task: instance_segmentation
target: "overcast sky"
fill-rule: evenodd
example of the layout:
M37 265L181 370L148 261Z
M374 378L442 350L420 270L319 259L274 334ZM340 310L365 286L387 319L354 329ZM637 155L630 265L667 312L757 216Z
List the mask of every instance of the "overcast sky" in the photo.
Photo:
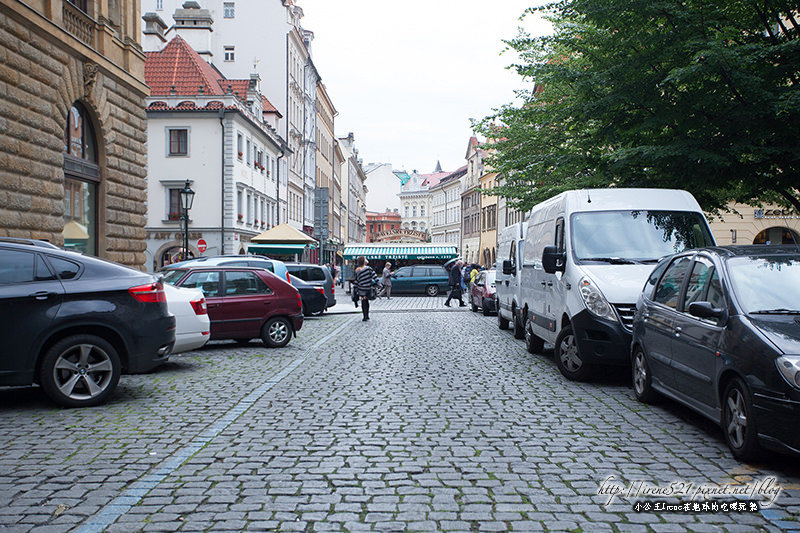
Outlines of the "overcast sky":
M528 16L523 23L518 19L527 7L536 3L528 0L295 0L304 10L303 27L315 33L311 55L338 114L335 123L337 138L353 132L360 158L366 163L391 163L394 169L417 170L422 173L432 172L438 160L447 172L466 165L465 156L471 131L469 119L485 117L504 104L515 102L514 90L523 87L524 82L514 71L505 68L517 60L511 52L501 53L506 46L501 40L516 37L520 25L535 35L549 32L547 23Z

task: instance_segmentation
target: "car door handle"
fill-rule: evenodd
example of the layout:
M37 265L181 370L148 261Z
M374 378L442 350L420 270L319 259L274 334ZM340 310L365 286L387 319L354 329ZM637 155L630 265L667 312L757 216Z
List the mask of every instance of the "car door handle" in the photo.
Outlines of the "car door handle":
M37 300L41 300L40 301L49 299L51 297L55 296L56 292L42 291L38 291L36 292L31 294L30 296Z
M207 303L207 308L215 308L219 307L219 304L217 303L211 304Z
M542 280L541 284L543 287L548 286L552 287L553 283L550 281L547 282L543 281Z

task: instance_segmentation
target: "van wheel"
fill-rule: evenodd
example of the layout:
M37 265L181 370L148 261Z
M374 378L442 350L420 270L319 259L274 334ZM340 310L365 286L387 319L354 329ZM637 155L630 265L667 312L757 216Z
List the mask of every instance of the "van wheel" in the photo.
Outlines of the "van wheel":
M525 339L525 333L524 326L520 322L517 316L517 312L513 312L513 334L515 339Z
M568 379L574 381L584 381L588 378L592 371L591 365L584 360L580 353L574 332L571 325L567 325L561 330L556 339L555 346L555 362L560 372Z
M544 349L544 341L533 333L532 326L532 320L528 317L525 328L525 338L526 348L529 353L536 354L541 354Z
M498 328L501 330L507 330L509 326L509 321L506 319L501 315L499 309L497 315L497 320Z
M733 378L726 388L723 399L723 412L722 427L726 442L737 460L748 461L755 459L761 451L757 436L757 428L751 395L747 386L739 378Z

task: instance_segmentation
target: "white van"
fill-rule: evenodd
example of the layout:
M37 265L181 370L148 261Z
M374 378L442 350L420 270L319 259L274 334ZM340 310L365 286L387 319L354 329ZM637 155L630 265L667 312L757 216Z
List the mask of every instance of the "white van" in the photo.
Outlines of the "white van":
M498 328L506 330L511 322L515 338L524 339L524 323L515 318L520 307L520 286L521 270L525 235L527 227L525 221L510 225L499 232L498 238L495 286L498 306L497 313Z
M690 193L681 190L608 188L567 191L535 206L528 217L521 274L521 312L527 349L532 353L541 353L544 342L553 343L555 362L563 375L572 380L586 380L596 365L628 365L630 358L631 328L636 302L648 275L659 258L689 248L714 245L715 241L699 205Z

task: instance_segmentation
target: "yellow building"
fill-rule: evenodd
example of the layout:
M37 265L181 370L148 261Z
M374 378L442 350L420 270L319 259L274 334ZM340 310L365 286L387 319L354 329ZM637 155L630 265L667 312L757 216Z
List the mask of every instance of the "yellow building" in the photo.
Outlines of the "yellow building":
M479 181L479 187L482 192L481 197L481 211L480 254L479 263L487 268L492 268L495 263L497 246L498 220L498 196L485 194L483 192L493 189L497 184L498 173L493 172L482 175Z
M800 244L800 215L794 209L784 209L773 206L766 206L762 208L756 208L739 204L733 204L732 209L739 213L727 213L723 217L709 218L709 224L718 244L723 245L736 244L740 245L755 244Z

